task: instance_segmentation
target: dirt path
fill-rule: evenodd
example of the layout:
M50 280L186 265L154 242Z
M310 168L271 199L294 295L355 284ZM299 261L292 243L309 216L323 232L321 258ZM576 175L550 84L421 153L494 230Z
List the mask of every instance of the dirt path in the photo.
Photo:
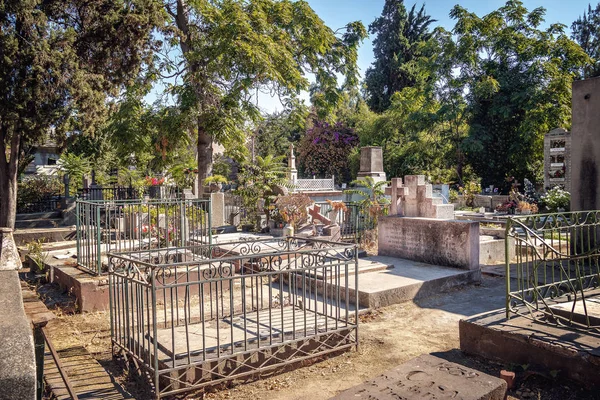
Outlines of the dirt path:
M352 351L306 367L253 382L211 392L187 397L191 399L264 399L281 400L328 399L343 390L363 382L420 354L432 353L445 358L497 376L503 366L463 355L458 349L459 345L458 322L461 318L504 307L504 278L484 276L482 284L458 289L419 301L386 307L364 316L359 329L360 345L358 351ZM92 352L101 352L102 363L114 372L117 378L139 399L147 399L148 393L137 389L134 382L128 380L110 358L110 342L107 313L61 316L52 328L54 341L59 348L75 345L82 345ZM521 398L562 400L598 398L593 394L585 392L564 382L550 381L534 376L509 394L515 395L519 389L519 395L508 399Z

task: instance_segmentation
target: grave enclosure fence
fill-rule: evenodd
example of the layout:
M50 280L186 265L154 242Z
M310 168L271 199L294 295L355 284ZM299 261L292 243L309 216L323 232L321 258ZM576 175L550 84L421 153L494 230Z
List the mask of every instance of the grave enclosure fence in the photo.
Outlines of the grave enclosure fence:
M164 251L152 249L110 254L109 288L110 292L111 332L114 354L125 356L139 366L149 379L157 399L237 379L246 379L305 360L342 351L358 345L358 281L356 246L313 239L295 238L270 238L222 244L208 244Z
M90 273L98 275L106 273L108 269L107 253L141 249L156 249L160 250L199 244L210 243L211 237L210 201L201 199L99 200L82 200L78 199L76 203L77 229L76 233L77 245L77 261L79 266Z
M389 204L383 203L378 205L379 209L375 212L364 209L361 204L353 202L345 202L346 211L339 210L337 217L337 222L340 226L340 237L343 241L359 243L365 236L370 231L377 229L377 221L378 217L388 215L389 211ZM333 208L329 202L316 202L315 204L319 206L321 215L328 217L330 216Z
M506 314L508 319L513 315L522 316L541 323L558 325L572 328L598 332L600 325L598 310L600 287L600 211L579 211L517 217L512 217L507 221L506 232ZM509 260L509 246L516 246L516 260Z

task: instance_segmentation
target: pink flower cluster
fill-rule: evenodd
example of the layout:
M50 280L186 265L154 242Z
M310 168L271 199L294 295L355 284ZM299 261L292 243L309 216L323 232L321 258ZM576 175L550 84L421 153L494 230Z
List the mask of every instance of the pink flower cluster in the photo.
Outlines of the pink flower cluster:
M156 186L162 185L165 181L165 178L159 178L146 176L145 180L147 185Z

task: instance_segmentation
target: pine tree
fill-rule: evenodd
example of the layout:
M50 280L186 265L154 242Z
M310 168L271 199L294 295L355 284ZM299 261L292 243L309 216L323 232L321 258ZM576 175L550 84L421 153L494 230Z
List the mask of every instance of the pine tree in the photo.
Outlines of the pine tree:
M427 75L419 63L419 59L426 56L425 44L433 36L428 27L435 21L425 12L424 5L417 11L415 3L408 13L402 0L386 0L382 14L369 27L369 32L376 36L373 42L375 60L371 67L367 70L365 78L367 101L371 109L377 112L381 112L389 108L391 96L406 87L410 87L425 79Z

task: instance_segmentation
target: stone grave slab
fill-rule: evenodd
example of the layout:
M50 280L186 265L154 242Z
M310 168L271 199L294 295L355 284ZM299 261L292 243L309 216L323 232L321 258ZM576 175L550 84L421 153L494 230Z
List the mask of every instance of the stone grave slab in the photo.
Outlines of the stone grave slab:
M359 260L359 285L358 294L360 307L377 308L400 303L439 294L452 288L480 281L481 275L479 270L463 270L435 265L427 264L411 260L382 256L372 256ZM348 286L353 297L356 289L354 278L350 279Z
M506 382L499 378L493 377L476 370L427 354L411 360L393 369L374 379L349 389L332 398L336 400L358 399L397 400L443 399L484 400L503 400L506 392Z
M584 300L571 301L552 305L548 308L555 314L567 318L572 318L575 323L587 324L588 318L590 324L596 326L600 325L600 297L587 297L584 302ZM598 292L594 294L598 296ZM586 316L586 310L587 312L587 319Z

